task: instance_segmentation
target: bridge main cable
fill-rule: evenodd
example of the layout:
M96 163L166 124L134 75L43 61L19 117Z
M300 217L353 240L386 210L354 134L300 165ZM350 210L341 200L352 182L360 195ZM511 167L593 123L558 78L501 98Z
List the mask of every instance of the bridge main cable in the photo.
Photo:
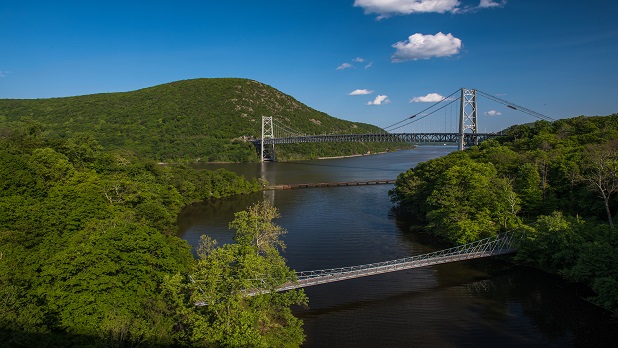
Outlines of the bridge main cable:
M444 101L448 100L454 95L460 91L461 90L456 90L456 91L445 97L441 100L435 103L419 112L400 121L388 126L384 128L387 132L389 132L393 130L398 129L411 123L417 121L415 120L395 128L391 128L393 127L414 118L419 115L428 110L443 102ZM441 109L443 108L434 111L429 114L423 116L418 119L419 120L428 116ZM455 99L450 103L446 105L450 105L450 104L459 99Z
M555 121L555 119L522 106L518 105L497 97L493 95L483 92L477 89L476 92L480 95L489 99L493 101L504 105L513 110L518 110L537 118L548 121Z

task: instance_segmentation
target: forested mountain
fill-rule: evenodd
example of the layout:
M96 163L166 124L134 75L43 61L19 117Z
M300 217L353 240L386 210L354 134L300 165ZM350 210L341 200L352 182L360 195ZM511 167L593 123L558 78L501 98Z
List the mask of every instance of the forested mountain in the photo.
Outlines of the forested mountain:
M418 228L454 244L460 244L484 238L506 230L517 229L522 231L525 238L516 256L517 260L564 276L569 280L584 283L597 293L591 300L618 313L618 230L615 226L618 209L618 114L601 117L579 117L551 122L543 121L511 127L502 138L488 141L464 151L455 152L447 156L422 163L399 176L395 188L390 193L392 199L419 219Z
M208 162L217 161L245 162L258 160L257 154L249 139L258 138L261 132L261 116L272 116L292 129L309 134L338 133L366 133L379 131L379 127L341 120L310 108L291 97L265 84L251 80L235 78L215 78L178 81L130 92L109 93L49 99L0 99L0 126L19 121L35 120L42 123L49 135L60 138L68 138L78 133L93 133L102 146L109 150L128 149L153 160L162 161ZM357 144L337 145L325 144L295 147L290 157L302 157L355 154L371 151L382 151L393 144Z

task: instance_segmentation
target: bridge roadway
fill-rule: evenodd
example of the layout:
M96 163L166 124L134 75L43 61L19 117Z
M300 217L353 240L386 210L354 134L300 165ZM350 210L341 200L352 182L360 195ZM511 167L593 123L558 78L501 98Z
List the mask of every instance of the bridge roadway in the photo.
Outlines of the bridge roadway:
M331 135L318 135L296 136L277 138L267 138L263 141L265 145L278 144L310 143L333 142L403 142L419 144L426 143L458 143L460 134L458 133L378 133L374 134L353 134ZM498 133L464 133L464 144L472 144L500 136ZM260 146L262 139L252 141L256 146Z
M274 291L282 291L362 277L381 274L415 268L466 260L513 253L516 251L514 241L519 235L513 230L500 235L484 239L474 242L451 248L430 253L400 259L362 265L321 270L296 272L297 280L286 283L279 287ZM262 289L248 291L248 295L256 295L270 291Z

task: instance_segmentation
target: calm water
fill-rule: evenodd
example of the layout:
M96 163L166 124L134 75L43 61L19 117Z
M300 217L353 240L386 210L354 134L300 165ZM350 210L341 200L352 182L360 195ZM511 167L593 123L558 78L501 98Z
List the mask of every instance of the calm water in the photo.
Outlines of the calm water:
M575 295L575 291L557 279L530 269L514 266L500 259L484 259L423 268L305 288L310 301L307 309L297 308L294 313L305 321L306 347L520 347L618 346L618 324L608 313L589 304ZM183 238L195 245L201 234L208 234L222 243L232 242L232 233L227 227L234 213L262 199L268 199L278 207L283 217L275 222L289 230L284 239L287 246L284 254L291 268L298 270L311 270L369 263L404 257L441 248L424 236L408 232L408 223L397 219L390 213L391 205L387 193L393 185L378 185L273 191L187 207L178 218ZM289 163L275 163L208 166L212 168L223 167L248 177L261 177L274 184L390 179L418 163L454 151L455 147L435 146L380 155Z

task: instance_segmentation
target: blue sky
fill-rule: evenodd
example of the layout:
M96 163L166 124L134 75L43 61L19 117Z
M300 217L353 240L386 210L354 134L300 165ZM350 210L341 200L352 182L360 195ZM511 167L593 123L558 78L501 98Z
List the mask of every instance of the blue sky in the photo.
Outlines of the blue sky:
M0 7L0 98L47 98L134 90L177 80L208 77L237 77L254 79L276 88L309 106L339 118L386 127L432 105L431 101L450 94L462 87L481 90L555 118L583 115L606 115L618 112L618 29L615 24L618 13L618 0L508 0L398 0L228 1L62 1L5 0ZM481 131L495 131L512 124L529 122L536 119L480 97L478 102ZM438 113L445 128L454 108L448 107Z

